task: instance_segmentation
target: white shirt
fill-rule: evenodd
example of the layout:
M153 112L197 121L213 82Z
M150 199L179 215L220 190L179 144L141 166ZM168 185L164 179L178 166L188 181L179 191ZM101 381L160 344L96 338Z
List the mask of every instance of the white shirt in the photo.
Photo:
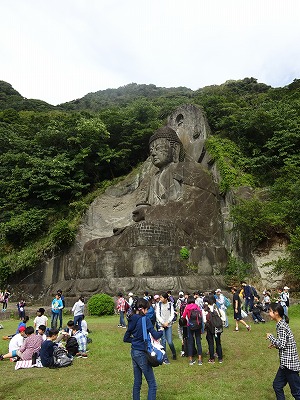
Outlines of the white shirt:
M80 300L78 300L73 306L72 311L74 314L74 318L75 316L84 315L84 308L85 304Z
M168 323L168 327L172 325L172 321L174 317L174 308L171 302L164 303L160 302L159 302L156 307L156 318L159 325L161 325L167 323Z
M9 344L9 352L12 352L13 350L17 350L23 345L24 341L24 337L19 333L15 335L14 335L10 341Z
M40 325L44 325L47 326L48 317L44 316L46 315L43 315L35 317L34 322L35 331L36 329L37 331Z
M82 333L86 336L88 336L87 323L85 319L81 321L81 323Z

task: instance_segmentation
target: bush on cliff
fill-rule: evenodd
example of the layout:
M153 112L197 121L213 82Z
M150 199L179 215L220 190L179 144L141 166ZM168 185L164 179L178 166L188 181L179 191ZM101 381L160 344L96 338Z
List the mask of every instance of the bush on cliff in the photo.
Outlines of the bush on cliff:
M106 294L96 294L91 297L87 303L89 314L95 316L110 315L114 314L114 308L115 306L113 298Z

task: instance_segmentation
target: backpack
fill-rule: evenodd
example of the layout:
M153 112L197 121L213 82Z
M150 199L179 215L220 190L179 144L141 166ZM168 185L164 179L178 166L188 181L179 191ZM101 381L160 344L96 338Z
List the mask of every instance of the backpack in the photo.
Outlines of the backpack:
M72 358L68 357L66 349L56 346L54 347L53 356L53 364L52 368L59 368L66 367L72 364Z
M77 339L73 336L72 336L68 338L66 342L66 349L69 354L73 356L74 356L78 353L79 349Z
M202 329L202 313L200 309L192 309L190 315L190 317L188 321L188 325L191 330L197 330Z
M124 309L127 314L128 309L129 311L130 305L125 299Z
M209 313L208 326L209 331L214 334L221 333L223 332L223 322L221 318L220 314L217 308L215 306L212 312L211 310Z

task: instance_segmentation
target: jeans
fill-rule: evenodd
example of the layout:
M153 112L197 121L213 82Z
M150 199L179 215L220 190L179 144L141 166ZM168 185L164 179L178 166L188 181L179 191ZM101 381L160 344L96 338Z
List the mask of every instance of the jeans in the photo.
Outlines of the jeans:
M125 311L121 311L119 312L120 314L120 325L125 326L126 326L125 320L124 317Z
M300 400L300 381L299 372L290 370L287 368L279 368L273 382L273 387L276 395L276 399L279 400L285 400L284 389L283 391L284 386L288 383L290 387L291 392L293 396L296 400Z
M62 329L63 319L63 309L60 309L59 312L59 328Z
M251 296L250 298L246 297L245 300L245 310L247 313L252 311L253 307L253 304L254 300Z
M213 360L214 358L214 340L216 343L216 352L218 356L219 361L223 359L222 349L221 344L221 333L219 333L216 335L207 330L207 334L206 337L208 344L210 359Z
M77 324L79 327L80 332L82 329L81 324L82 318L83 320L83 315L77 315L79 316L74 316L74 324L75 326Z
M172 339L172 326L169 327L165 328L164 327L163 335L161 339L161 343L165 350L166 352L166 342L167 342L171 350L173 356L176 356L176 352Z
M139 350L131 349L131 353L133 368L134 379L133 390L133 395L132 400L140 400L140 394L142 382L142 374L144 374L146 380L148 385L148 395L147 400L155 400L156 396L157 386L153 370L148 362L146 352Z
M57 327L57 321L59 316L59 312L55 313L52 310L51 326L52 329L56 329Z
M200 329L198 330L191 330L189 326L187 327L188 347L188 356L191 357L193 356L194 344L194 335L195 337L197 352L198 356L203 354L202 353L201 337L201 333Z

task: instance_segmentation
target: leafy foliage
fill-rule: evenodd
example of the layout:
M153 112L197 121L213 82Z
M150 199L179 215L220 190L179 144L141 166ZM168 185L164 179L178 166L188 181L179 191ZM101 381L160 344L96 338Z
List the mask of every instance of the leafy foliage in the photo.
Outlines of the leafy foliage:
M243 261L238 259L231 255L229 258L229 260L226 271L225 276L225 281L228 286L232 286L239 285L241 281L245 280L245 278L250 277L252 270L252 265Z
M107 315L113 315L114 313L114 302L113 298L106 294L97 294L92 296L89 300L87 304L88 310L90 315L98 316Z

